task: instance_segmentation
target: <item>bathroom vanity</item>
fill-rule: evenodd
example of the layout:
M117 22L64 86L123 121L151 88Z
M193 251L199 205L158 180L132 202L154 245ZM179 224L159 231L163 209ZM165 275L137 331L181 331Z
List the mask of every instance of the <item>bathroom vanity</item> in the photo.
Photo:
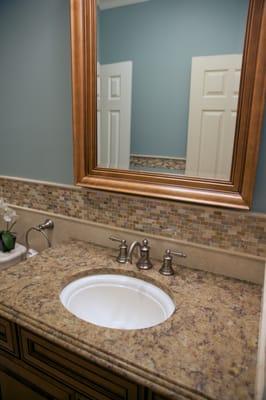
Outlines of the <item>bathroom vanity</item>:
M116 261L117 251L83 242L74 241L52 248L29 260L0 273L0 375L1 399L8 400L17 398L30 400L49 399L101 400L106 399L150 400L155 399L253 399L255 395L257 356L262 287L258 285L205 272L177 266L175 276L163 277L159 274L160 262L154 262L154 268L147 271L139 271L134 264L119 265ZM77 318L64 308L59 297L62 290L68 283L85 276L110 273L121 274L142 279L163 289L174 301L176 309L173 315L163 323L147 329L133 330L110 329L94 325Z
M72 103L75 184L80 187L1 176L0 188L10 204L19 208L24 217L18 221L17 229L23 242L26 227L45 213L56 220L56 229L50 239L54 247L24 262L0 271L0 400L168 400L253 400L260 382L260 393L256 399L262 400L264 386L266 323L260 322L265 263L265 218L256 214L244 214L252 205L265 103L265 72L266 0L248 0L241 12L239 2L203 2L175 1L70 0L67 22L71 21ZM31 72L27 83L19 68L9 76L3 69L6 118L2 124L10 137L10 151L14 150L14 143L22 143L26 149L24 170L37 180L48 175L47 164L51 161L51 181L65 176L65 163L55 173L62 159L67 161L68 138L64 136L70 131L64 121L71 115L68 102L65 116L55 95L60 92L66 101L69 76L62 73L63 86L52 67L54 55L58 54L63 66L67 65L69 45L62 40L63 31L56 19L61 13L57 7L53 20L60 31L57 42L48 24L46 32L37 28L45 25L43 19L33 21L34 30L25 36L11 29L28 25L35 8L31 4L24 21L15 6L1 14L11 31L3 34L7 65L20 65L20 51L11 56L12 44L32 37L24 54L42 54L42 58L28 56L30 65L22 70ZM151 283L164 291L174 303L175 310L163 323L144 329L111 329L81 320L66 309L60 300L61 291L78 278L105 274L124 275ZM152 259L153 268L141 272L134 264L117 264L117 251L96 244L64 240L73 237L111 246L108 238L110 231L124 235L131 241L142 238L143 233L153 240L152 258L161 257L167 248L182 250L189 255L183 266L175 266L173 276L162 276L159 272L163 262ZM23 153L11 158L3 141L7 161L2 171L23 176L23 163L8 169L9 160L23 160ZM30 114L24 106L25 97L32 99L36 124L25 124ZM39 90L39 82L50 82L50 99ZM106 56L122 50L120 38L128 54L107 60ZM21 78L25 87L35 87L32 96L19 89ZM128 90L136 81L140 90L130 89L124 94L124 75ZM199 75L195 67L203 60L205 66ZM33 62L37 58L41 66L39 75ZM197 168L189 168L189 159L196 160ZM36 8L36 16L51 15ZM36 148L41 149L45 157L36 157ZM108 11L105 6L110 3L120 4ZM266 299L265 295L262 315L266 320ZM62 119L62 143L59 129L58 120ZM263 340L259 340L260 323L263 328ZM241 210L238 213L212 206ZM118 64L119 74L109 64ZM69 165L69 183L72 183L72 171ZM131 42L136 51L128 52ZM108 39L120 39L113 45ZM39 140L31 145L31 136ZM196 104L194 92L199 87ZM41 123L51 118L51 125ZM46 133L48 142L42 141ZM124 29L118 36L118 28Z

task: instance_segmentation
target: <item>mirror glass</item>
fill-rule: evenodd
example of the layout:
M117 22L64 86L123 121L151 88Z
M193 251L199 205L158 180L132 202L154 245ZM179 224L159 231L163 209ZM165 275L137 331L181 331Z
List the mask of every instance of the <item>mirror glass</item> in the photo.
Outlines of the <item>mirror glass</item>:
M238 99L245 31L249 0L97 0L97 167L188 176L229 181L231 173Z

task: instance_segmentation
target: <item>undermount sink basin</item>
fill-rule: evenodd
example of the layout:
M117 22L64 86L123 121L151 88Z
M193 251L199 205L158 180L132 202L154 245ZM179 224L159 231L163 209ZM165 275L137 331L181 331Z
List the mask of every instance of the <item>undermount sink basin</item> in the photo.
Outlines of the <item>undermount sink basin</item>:
M151 327L161 323L168 319L174 312L175 306L171 298L162 290L156 286L140 279L122 275L104 274L88 276L76 280L67 285L62 291L60 295L60 300L67 310L79 318L86 321L99 326L117 329L141 329Z

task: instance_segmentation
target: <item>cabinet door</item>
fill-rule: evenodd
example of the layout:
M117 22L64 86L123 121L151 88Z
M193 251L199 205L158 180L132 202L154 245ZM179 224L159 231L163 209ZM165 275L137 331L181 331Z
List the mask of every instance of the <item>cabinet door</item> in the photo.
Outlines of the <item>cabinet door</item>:
M16 331L15 325L11 322L7 320L4 318L0 317L0 350L6 352L7 352L17 357L19 356L18 346L17 342Z
M53 399L51 396L38 393L29 387L10 376L0 371L0 399L3 400L44 400Z
M80 394L76 394L74 400L92 400L90 399L95 400L92 398L86 397Z
M81 399L90 400L141 400L138 396L138 389L137 385L110 371L76 355L63 348L59 347L36 335L22 328L19 330L21 339L21 350L22 360L28 365L37 369L43 373L62 383L71 387L82 394Z
M56 385L47 377L41 377L24 370L17 365L17 369L14 369L14 374L9 372L0 370L0 400L68 400L72 399L73 391L68 388ZM25 371L26 375L22 372Z

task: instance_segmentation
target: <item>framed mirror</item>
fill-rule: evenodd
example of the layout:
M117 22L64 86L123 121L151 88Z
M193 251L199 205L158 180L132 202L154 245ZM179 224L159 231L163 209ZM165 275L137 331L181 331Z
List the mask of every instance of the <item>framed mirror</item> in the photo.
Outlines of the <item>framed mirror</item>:
M72 70L73 93L74 159L76 184L91 188L220 206L248 209L252 201L265 100L266 40L266 8L264 0L232 0L228 2L208 0L71 0Z

